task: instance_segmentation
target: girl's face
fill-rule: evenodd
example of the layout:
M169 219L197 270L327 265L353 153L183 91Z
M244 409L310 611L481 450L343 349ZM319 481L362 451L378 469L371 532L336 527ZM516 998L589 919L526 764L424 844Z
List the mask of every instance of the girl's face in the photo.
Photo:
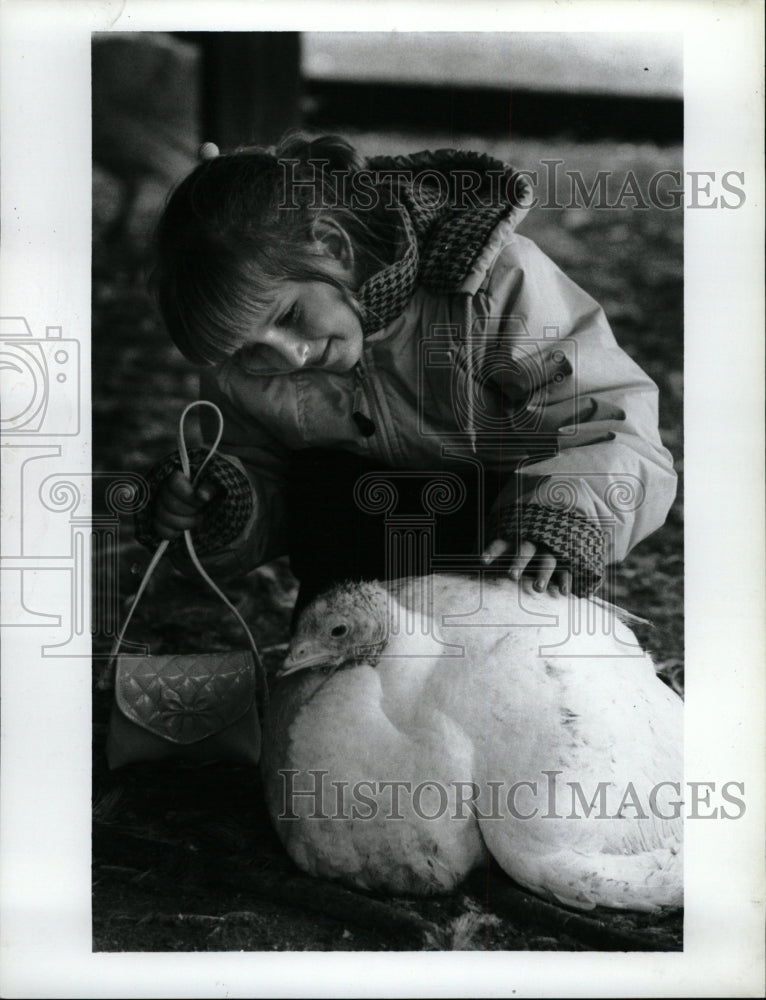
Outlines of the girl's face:
M361 359L363 338L360 319L336 286L320 281L285 281L279 285L271 310L249 333L243 344L247 361L270 371L295 371L303 369L318 369L330 372L348 372Z

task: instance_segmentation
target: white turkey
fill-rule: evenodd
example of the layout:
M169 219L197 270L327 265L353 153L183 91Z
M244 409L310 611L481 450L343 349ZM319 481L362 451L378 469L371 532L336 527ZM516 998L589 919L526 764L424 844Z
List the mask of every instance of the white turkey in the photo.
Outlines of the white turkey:
M389 582L345 584L318 598L303 611L274 691L265 731L262 765L269 811L288 853L302 870L360 888L395 894L429 894L452 890L490 854L517 883L542 896L582 910L600 906L651 911L682 904L682 825L679 796L682 779L682 700L662 682L618 610L591 600L535 593L505 578L438 575Z

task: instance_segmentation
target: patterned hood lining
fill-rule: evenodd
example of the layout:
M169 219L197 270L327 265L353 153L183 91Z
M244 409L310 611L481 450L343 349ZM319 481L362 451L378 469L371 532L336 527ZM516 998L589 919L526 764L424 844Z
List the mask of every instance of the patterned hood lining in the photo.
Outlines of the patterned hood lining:
M368 160L368 169L379 175L379 188L385 191L399 212L405 245L404 253L392 264L368 279L357 294L363 309L363 330L366 335L381 329L400 315L418 284L436 294L455 292L468 273L492 231L500 221L516 214L521 218L530 195L529 185L510 165L484 154L450 149L395 157L378 157Z

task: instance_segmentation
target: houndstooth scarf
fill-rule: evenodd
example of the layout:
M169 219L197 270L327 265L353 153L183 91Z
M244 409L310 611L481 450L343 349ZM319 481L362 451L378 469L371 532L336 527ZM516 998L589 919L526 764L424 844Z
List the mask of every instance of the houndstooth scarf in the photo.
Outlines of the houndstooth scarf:
M382 178L380 189L399 213L404 250L394 262L368 279L359 290L358 298L363 308L363 330L367 334L382 328L401 314L419 284L434 293L454 292L468 272L491 232L500 220L522 210L529 191L526 181L510 166L485 154L450 149L404 156L371 158L368 162L368 170Z

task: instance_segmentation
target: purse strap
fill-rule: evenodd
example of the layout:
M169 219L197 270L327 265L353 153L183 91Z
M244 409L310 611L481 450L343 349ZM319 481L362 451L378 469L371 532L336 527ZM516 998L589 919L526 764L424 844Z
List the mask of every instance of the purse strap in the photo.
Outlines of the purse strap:
M239 611L203 568L195 550L189 529L183 532L187 550L192 563L201 577L233 614L243 629L253 655L264 704L268 706L268 685L264 666L252 633ZM187 415L194 407L207 406L215 412L218 425L215 439L192 481L192 487L200 481L205 469L218 449L223 433L223 417L219 408L212 402L200 399L186 406L180 417L177 442L183 474L191 479L191 473L184 428ZM156 549L145 572L133 601L111 650L107 664L99 684L101 688L108 687L112 675L114 663L135 610L157 566L169 545L170 540L163 540Z

